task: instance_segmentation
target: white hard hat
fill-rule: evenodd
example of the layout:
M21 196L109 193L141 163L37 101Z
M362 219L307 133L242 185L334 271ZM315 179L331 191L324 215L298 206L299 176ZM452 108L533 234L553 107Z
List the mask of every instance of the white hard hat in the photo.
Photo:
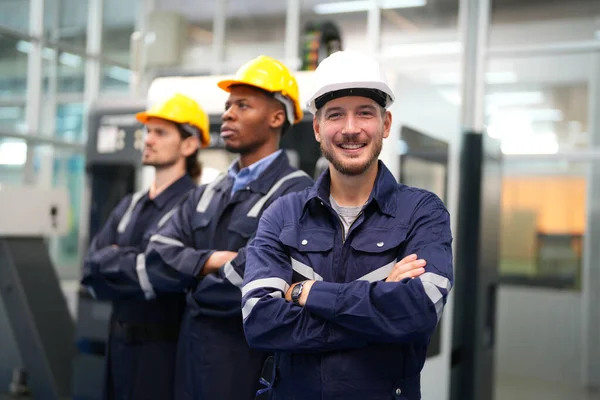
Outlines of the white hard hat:
M335 52L320 63L315 72L315 85L313 94L307 104L307 108L313 114L328 101L339 97L351 95L369 97L379 103L382 107L387 108L393 103L395 97L389 85L384 71L377 60L365 54L349 50Z

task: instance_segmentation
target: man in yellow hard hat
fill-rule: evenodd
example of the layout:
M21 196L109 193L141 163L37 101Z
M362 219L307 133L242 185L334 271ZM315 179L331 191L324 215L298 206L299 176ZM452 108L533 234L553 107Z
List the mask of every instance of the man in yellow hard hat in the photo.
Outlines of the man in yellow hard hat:
M104 399L172 399L174 394L174 370L178 336L185 299L183 293L162 294L155 291L147 277L144 252L152 234L169 216L178 202L197 185L195 181L201 173L197 158L198 148L209 144L209 126L207 114L192 98L177 94L154 105L150 110L137 114L137 119L146 126L145 145L142 158L143 164L155 168L155 177L150 189L126 196L113 211L104 227L93 240L84 264L82 283L98 299L112 301L112 312L106 358L106 371L104 393Z
M300 121L303 116L296 79L282 63L269 57L261 56L248 62L239 69L234 79L221 81L217 85L229 93L222 118L221 135L227 150L240 155L227 171L210 184L201 186L192 193L168 222L152 238L146 254L149 281L159 290L169 292L187 291L187 304L183 319L178 351L176 393L176 399L237 400L252 400L261 386L259 382L266 354L248 347L242 328L241 289L244 273L246 244L254 234L263 211L281 195L302 190L312 184L312 179L302 172L291 166L285 153L279 147L280 137L288 127Z

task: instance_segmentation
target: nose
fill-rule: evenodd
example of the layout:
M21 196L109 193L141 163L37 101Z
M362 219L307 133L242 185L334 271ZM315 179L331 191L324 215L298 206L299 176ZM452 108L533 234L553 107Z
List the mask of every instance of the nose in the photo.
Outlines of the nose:
M144 139L144 143L146 147L150 146L154 144L155 140L154 134L151 132L146 132Z
M235 114L233 110L233 106L228 108L224 111L224 112L222 116L222 121L229 121L234 120L235 116Z
M344 126L342 130L342 134L354 134L359 133L359 128L356 120L354 116L355 115L350 114L346 116L346 117Z

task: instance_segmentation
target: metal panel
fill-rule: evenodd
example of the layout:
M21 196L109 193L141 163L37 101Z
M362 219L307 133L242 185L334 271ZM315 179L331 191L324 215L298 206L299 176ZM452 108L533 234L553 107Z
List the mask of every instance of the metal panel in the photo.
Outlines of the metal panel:
M35 398L56 399L69 395L71 364L75 351L73 336L74 326L55 271L53 267L43 238L0 238L0 293L3 297L5 307L23 363L30 379L30 388Z
M496 296L497 296L500 217L501 163L499 143L482 134L469 132L464 135L461 157L460 178L461 185L459 198L458 227L456 234L455 279L454 295L455 299L453 334L452 378L451 399L464 400L493 399L494 381L494 363Z

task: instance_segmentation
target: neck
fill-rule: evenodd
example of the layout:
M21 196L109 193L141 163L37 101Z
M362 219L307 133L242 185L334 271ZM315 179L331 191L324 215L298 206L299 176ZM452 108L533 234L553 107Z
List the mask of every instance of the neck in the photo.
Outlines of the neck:
M352 176L342 174L330 165L330 176L331 180L330 189L330 194L340 206L351 207L364 205L368 200L373 188L376 178L378 170L378 163L374 162L363 174Z
M175 166L167 168L155 168L155 178L149 190L149 198L154 199L167 188L176 181L182 177L185 173L185 169L181 168L176 168Z
M254 152L244 154L240 154L239 165L240 170L251 165L268 156L272 154L278 150L278 147L276 143L269 143L262 146Z

